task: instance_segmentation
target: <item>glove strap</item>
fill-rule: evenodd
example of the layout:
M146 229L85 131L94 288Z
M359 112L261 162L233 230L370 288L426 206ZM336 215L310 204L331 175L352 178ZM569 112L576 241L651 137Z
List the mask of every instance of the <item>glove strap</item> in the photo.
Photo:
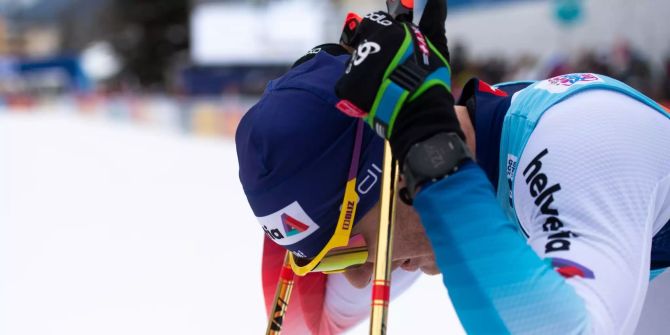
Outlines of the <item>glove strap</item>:
M411 34L405 25L406 33L406 38L389 67L392 71L387 75L379 89L367 119L368 123L381 137L390 138L396 116L407 100L411 102L433 86L438 85L444 86L446 90L450 91L451 74L448 68L444 66L439 67L431 73L425 68L419 65L416 59L415 49Z

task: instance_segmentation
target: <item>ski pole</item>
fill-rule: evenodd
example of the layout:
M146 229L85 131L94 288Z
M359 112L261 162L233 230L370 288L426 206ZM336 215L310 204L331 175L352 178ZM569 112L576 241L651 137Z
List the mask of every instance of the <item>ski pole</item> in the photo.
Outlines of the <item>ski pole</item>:
M390 15L397 20L412 22L413 16L414 4L414 0L386 0L387 10Z
M380 201L380 215L379 226L372 292L372 300L370 324L370 335L386 335L388 308L390 297L390 281L393 227L395 221L396 195L398 176L398 166L393 157L388 140L385 140ZM412 22L414 5L412 0L386 0L388 12L395 18Z
M294 273L289 263L289 255L287 251L279 277L274 300L273 308L270 312L266 331L266 335L278 335L280 334L284 318L288 305L294 282Z
M379 231L377 240L377 244L372 292L372 306L370 326L370 335L382 335L386 333L386 325L390 295L390 281L392 246L393 226L395 219L396 192L398 176L398 167L392 155L389 142L385 141L382 175L382 179L380 201L380 210Z

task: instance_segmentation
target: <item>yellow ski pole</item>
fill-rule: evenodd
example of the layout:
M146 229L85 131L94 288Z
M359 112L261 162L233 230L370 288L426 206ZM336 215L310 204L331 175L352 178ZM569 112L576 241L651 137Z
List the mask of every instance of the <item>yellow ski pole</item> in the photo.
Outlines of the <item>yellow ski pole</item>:
M380 202L380 218L372 292L372 306L370 326L370 335L377 335L385 334L390 296L390 277L392 248L393 225L395 220L396 191L398 176L398 168L397 164L393 158L389 142L385 141Z
M386 334L388 309L390 298L390 277L391 267L393 226L395 221L396 199L397 184L399 172L399 168L392 155L390 144L386 139L384 149L380 203L380 216L372 291L372 306L370 322L370 335L381 335ZM386 2L389 13L395 18L411 22L414 8L413 0L387 0Z

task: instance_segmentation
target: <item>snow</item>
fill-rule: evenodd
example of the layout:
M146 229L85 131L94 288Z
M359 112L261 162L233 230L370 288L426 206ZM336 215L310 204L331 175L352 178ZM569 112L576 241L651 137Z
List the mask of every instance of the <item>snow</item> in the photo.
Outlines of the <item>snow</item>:
M200 138L167 131L72 114L38 113L0 114L0 334L97 334L262 334L267 320L263 309L260 280L261 231L247 203L238 181L234 142L229 139ZM439 276L423 278L403 296L390 305L389 334L424 333L463 334ZM350 332L354 334L367 334L367 323Z

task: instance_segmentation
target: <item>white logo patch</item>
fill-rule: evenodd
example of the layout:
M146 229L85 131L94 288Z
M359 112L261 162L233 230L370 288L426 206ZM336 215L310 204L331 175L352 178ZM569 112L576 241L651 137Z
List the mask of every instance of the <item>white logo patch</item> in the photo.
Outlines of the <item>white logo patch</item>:
M506 175L508 179L512 179L516 170L517 166L518 158L512 154L508 154L506 168Z
M514 175L516 171L518 164L518 157L508 153L506 167L506 176L509 192L508 196L509 200L510 207L514 208L513 201L513 183Z
M555 77L539 82L535 87L535 89L542 89L547 91L551 93L561 93L565 92L575 85L585 85L600 82L604 82L601 78L594 74L590 73L577 73L573 74L568 74Z
M284 208L272 214L262 217L257 217L260 223L267 236L278 244L284 246L292 245L304 239L316 231L319 227L306 213L297 201L295 201Z
M364 18L370 19L370 20L378 23L384 26L388 26L392 25L392 21L388 20L386 15L379 13L368 13Z
M353 57L353 65L356 66L360 65L370 54L378 53L381 49L380 45L374 42L366 41L364 43L360 44L357 49Z
M359 182L357 189L359 195L364 195L371 191L371 190L377 183L383 171L377 165L373 163L371 167L367 169L365 177Z

